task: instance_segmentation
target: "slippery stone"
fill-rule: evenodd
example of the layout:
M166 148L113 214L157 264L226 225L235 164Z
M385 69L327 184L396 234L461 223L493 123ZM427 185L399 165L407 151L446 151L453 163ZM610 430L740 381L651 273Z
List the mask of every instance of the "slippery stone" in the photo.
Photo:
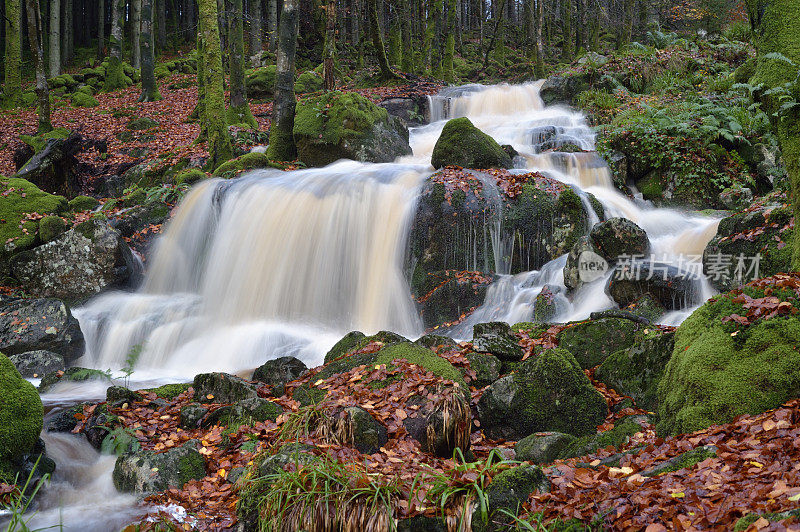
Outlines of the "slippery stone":
M156 453L152 451L141 450L125 454L117 458L112 476L115 488L122 492L146 493L162 491L172 488L182 488L189 480L201 480L206 474L204 458L197 449L199 442L191 439L180 447L161 453Z
M21 299L1 298L0 303L0 351L9 355L13 355L40 350L50 351L62 356L66 363L70 363L83 353L84 339L77 320L72 315L68 307L59 299Z

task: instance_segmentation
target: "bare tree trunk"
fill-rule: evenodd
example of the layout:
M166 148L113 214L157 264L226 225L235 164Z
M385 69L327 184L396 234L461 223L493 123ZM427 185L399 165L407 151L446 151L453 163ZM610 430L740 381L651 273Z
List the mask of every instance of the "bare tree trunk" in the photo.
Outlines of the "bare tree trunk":
M335 41L336 25L336 0L328 0L325 7L326 13L326 28L323 57L324 73L324 91L330 91L335 90L336 83L335 78L335 65L336 45Z
M544 46L543 37L544 15L544 0L536 0L536 33L535 37L536 45L536 76L541 78L544 77Z
M223 84L224 72L222 65L222 53L220 41L218 13L216 0L199 0L199 29L202 36L204 85L205 94L201 128L205 131L208 142L209 160L206 166L210 169L214 169L232 157L232 149L225 117L224 90Z
M132 50L131 59L131 65L136 69L141 68L141 50L140 45L142 0L131 0L131 16L130 20L131 28Z
M246 125L257 130L258 125L248 105L244 71L245 62L244 55L243 10L243 0L233 0L232 5L233 9L229 17L229 33L230 55L229 59L230 67L230 99L227 120L228 124L237 124Z
M276 64L277 62L275 97L273 107L269 143L267 154L271 160L291 161L295 159L297 153L293 138L294 118L296 103L294 88L295 57L299 24L298 0L284 0L279 29L280 34L277 51Z
M250 55L254 56L262 51L262 0L251 0L249 5L250 11Z
M571 61L574 54L574 43L572 37L572 0L561 0L562 18L562 59L566 61Z
M61 72L61 59L60 42L61 38L60 23L60 0L52 0L50 4L49 50L49 77L58 76Z
M412 15L413 9L410 0L401 0L401 11L400 15L401 19L402 50L401 65L402 72L411 72L414 67L414 42L412 36L413 17Z
M142 91L139 102L150 102L162 99L157 86L154 73L155 60L154 53L153 18L153 0L142 0L140 49L141 65Z
M50 118L49 92L45 70L43 46L43 33L40 9L38 0L26 0L26 5L28 28L28 38L35 67L36 77L36 90L38 105L38 134L46 133L52 130Z
M102 61L105 55L105 6L106 0L98 0L98 14L97 18L98 22L98 33L97 60Z

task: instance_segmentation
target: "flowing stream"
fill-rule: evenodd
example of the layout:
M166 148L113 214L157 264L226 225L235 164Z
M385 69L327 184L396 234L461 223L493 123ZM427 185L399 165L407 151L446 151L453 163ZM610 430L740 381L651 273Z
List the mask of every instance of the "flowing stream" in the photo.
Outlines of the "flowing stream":
M369 334L385 328L415 339L424 333L404 272L405 247L420 185L433 171L429 159L446 119L465 116L502 144L511 144L521 154L515 161L518 172L538 171L572 186L582 196L591 224L598 221L585 195L591 192L602 204L606 217L624 216L646 229L656 254L670 264L684 255L699 255L714 233L719 220L678 210L660 209L627 198L613 187L608 166L594 153L558 153L551 150L567 143L592 151L595 137L582 114L562 107L544 107L539 96L540 82L514 86L467 86L447 89L430 100L433 123L410 131L413 154L386 165L341 161L324 168L293 171L257 170L235 180L210 179L195 186L183 200L158 243L141 288L136 293L114 292L103 294L75 311L88 345L79 365L117 371L135 346L142 346L131 386L140 387L191 379L195 374L212 370L245 374L269 359L292 354L310 366L319 365L326 350L346 332L357 329ZM111 530L135 514L133 497L115 494L110 478L114 458L96 454L81 437L45 434L48 451L58 464L57 474L42 499L37 526L62 522L67 530ZM492 270L501 276L488 290L485 303L450 334L459 338L470 338L472 323L496 319L512 323L531 319L534 300L545 285L555 288L559 321L587 318L591 312L616 306L603 292L607 276L584 286L567 298L562 272L567 256L559 257L536 270L512 275L497 253ZM80 388L61 384L43 398L46 404L64 404L103 397L103 390L82 384ZM678 323L713 293L702 275L690 302L663 318L666 323ZM485 221L496 251L508 241L498 220ZM98 500L103 501L100 513L89 507Z

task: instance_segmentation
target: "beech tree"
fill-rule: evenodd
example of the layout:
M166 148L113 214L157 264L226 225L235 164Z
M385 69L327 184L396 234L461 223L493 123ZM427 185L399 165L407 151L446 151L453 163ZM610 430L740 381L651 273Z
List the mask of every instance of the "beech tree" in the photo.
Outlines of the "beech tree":
M61 65L60 61L61 57L60 44L61 39L60 22L60 0L51 0L50 6L49 29L49 36L48 73L50 77L59 76L61 69Z
M26 0L26 6L28 26L28 38L35 68L38 122L38 134L47 133L53 129L51 123L48 84L45 71L43 44L43 34L40 9L38 0Z
M21 33L20 29L21 13L20 0L5 0L5 32L4 83L3 102L5 107L18 107L21 103Z
M336 23L336 4L335 0L328 0L325 7L326 11L326 28L323 58L324 90L329 91L335 90L335 65L336 43L335 37Z
M122 61L123 28L124 24L125 0L112 0L112 18L111 33L109 41L110 47L110 54L106 71L104 90L109 91L117 90L126 86L125 77Z
M224 91L224 76L217 7L217 0L198 0L199 16L199 30L202 40L202 55L200 59L203 63L204 108L201 116L202 128L208 143L209 159L207 165L208 169L213 169L232 157L232 148L225 116Z
M227 120L229 124L237 124L246 125L257 130L258 125L248 105L244 71L245 66L243 24L243 0L232 0L233 13L228 25L229 31L230 55L229 59L230 75L230 99Z
M276 82L268 149L267 154L271 160L290 161L295 159L297 152L293 138L294 120L296 101L294 90L295 58L299 25L298 0L284 0L279 25L279 35L276 59Z
M142 0L141 34L140 39L140 43L142 92L139 101L146 102L156 101L162 99L156 83L154 71L154 66L155 60L154 55L153 16L153 0Z

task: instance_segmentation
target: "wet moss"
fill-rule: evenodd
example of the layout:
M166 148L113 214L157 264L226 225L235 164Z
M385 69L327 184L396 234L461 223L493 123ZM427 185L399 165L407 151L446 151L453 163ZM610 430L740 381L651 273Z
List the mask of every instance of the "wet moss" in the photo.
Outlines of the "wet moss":
M154 388L145 389L141 391L154 393L158 396L168 399L172 399L189 389L193 385L190 383L178 383L174 384L169 384Z
M432 164L436 169L449 165L461 166L467 168L478 168L482 169L495 168L510 168L512 164L511 158L494 139L473 125L469 118L463 117L448 121L434 147L432 155Z
M100 105L98 100L91 95L84 92L77 92L72 95L71 100L73 105L77 107L81 107L88 108L96 107Z
M270 161L267 155L263 153L251 152L225 162L214 170L213 175L220 176L229 172L239 173L244 171L261 168L281 168L280 166Z
M8 460L18 457L31 451L38 439L43 426L43 406L35 387L23 379L10 360L0 352L0 481L13 482L14 478L2 478L3 470L9 473Z
M0 209L0 237L0 262L2 262L15 252L30 248L37 242L37 222L27 220L26 215L30 213L47 214L58 214L66 211L68 206L67 201L64 197L54 195L44 192L31 182L20 178L0 178Z
M67 224L60 216L46 216L39 221L38 233L39 231L39 239L44 243L49 242L64 233L67 229Z

